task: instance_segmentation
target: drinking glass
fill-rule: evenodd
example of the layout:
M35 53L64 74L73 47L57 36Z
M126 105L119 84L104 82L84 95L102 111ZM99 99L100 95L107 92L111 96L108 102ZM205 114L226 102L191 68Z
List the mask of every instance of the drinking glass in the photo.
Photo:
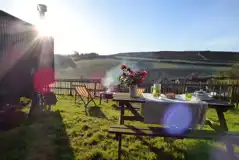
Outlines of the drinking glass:
M161 93L161 84L154 84L153 88L152 93L154 97L159 97Z
M187 101L191 101L192 97L192 93L187 93L186 92L185 97Z

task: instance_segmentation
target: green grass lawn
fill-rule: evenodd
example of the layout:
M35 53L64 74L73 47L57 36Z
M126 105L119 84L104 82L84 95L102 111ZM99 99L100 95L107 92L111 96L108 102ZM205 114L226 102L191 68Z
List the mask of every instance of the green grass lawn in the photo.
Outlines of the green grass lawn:
M111 106L115 103L110 101L109 103L104 102L98 107L89 107L88 112L88 116L85 115L84 108L80 105L75 105L74 101L71 97L63 96L58 98L58 104L54 106L51 112L44 112L39 119L33 120L26 119L21 126L11 130L3 132L0 132L0 154L1 160L105 160L112 160L117 158L117 150L118 144L116 140L114 140L115 135L112 135L107 132L110 125L113 124L118 124L119 111ZM215 143L210 141L196 140L191 139L183 140L176 140L160 138L143 137L140 139L133 136L124 136L123 141L123 159L132 160L150 160L183 159L204 160L211 159L211 156L218 154L223 154L225 147L221 144ZM238 110L233 111L227 111L226 116L230 131L239 131L239 121ZM215 110L208 110L207 117L213 121L218 122ZM136 125L144 125L138 122L130 122ZM28 109L24 109L24 113L28 111ZM98 105L98 100L95 101Z

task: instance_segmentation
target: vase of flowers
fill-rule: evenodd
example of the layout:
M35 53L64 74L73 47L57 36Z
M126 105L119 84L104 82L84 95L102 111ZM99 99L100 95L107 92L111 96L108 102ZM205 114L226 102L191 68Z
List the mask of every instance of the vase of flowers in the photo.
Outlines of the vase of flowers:
M137 97L137 85L130 85L129 87L129 91L130 97Z
M130 69L132 68L127 67L124 63L121 67L121 70L124 72L120 75L119 80L120 78L120 83L128 87L129 87L129 91L130 97L137 97L137 86L141 84L147 75L147 72L145 71L134 71Z

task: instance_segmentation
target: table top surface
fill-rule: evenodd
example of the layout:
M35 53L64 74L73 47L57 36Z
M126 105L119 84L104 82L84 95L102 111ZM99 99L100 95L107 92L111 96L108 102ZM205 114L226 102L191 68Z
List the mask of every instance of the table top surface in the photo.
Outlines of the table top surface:
M135 98L130 97L129 93L126 93L118 92L113 95L113 101L119 101L117 102L122 101L126 102L139 103L145 103L145 101L146 101L144 97L142 97L142 95ZM204 101L207 102L210 108L211 107L221 107L234 108L234 105L233 104L229 104L227 101L212 99L214 100L208 100Z
M113 101L124 101L133 102L138 103L136 102L143 103L145 102L145 99L141 96L139 96L135 98L130 97L129 93L116 92L113 96L113 98L114 96Z
M101 94L112 95L117 94L115 92L111 92L103 91L99 93Z

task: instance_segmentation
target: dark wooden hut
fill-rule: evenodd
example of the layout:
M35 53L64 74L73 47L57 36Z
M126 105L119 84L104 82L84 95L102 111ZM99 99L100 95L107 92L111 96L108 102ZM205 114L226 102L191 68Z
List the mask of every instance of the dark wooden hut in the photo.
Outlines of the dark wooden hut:
M19 97L31 97L36 85L34 78L35 73L44 68L47 68L53 72L46 72L42 74L42 78L47 77L48 81L42 83L50 83L50 81L54 81L54 39L51 37L40 37L37 31L35 26L20 19L14 16L3 11L0 11L0 103L7 103L10 101L19 101Z

